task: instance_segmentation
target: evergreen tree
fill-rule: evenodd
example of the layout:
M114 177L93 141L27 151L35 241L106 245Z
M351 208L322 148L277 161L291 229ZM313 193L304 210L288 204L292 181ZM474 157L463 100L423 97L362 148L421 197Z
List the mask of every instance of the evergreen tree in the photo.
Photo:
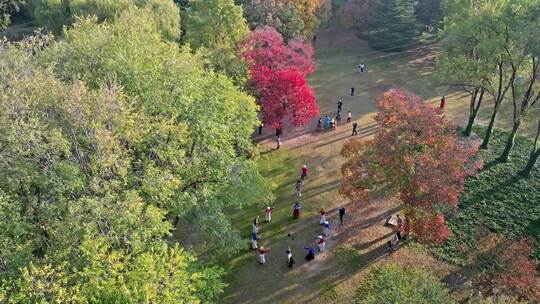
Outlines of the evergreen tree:
M0 29L2 29L8 26L11 22L11 15L20 11L21 6L25 5L25 0L1 0L0 3Z
M376 7L373 15L370 19L368 26L367 36L370 46L375 49L393 51L400 51L414 40L418 33L418 25L415 16L415 2L411 0L381 0Z
M422 26L424 31L433 31L439 28L441 22L443 17L442 4L442 0L419 0L415 8L417 19Z

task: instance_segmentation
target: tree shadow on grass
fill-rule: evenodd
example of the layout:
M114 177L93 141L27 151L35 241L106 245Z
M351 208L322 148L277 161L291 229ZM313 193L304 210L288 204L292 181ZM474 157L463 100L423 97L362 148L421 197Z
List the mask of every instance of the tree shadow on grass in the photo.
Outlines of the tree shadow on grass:
M283 270L291 275L299 276L311 286L334 286L345 281L367 267L389 255L386 245L382 245L364 254L355 254L343 256L326 264L327 261L319 261L317 256L314 261L308 262L304 261L302 256L297 256L298 265L292 270ZM300 282L291 285L283 281L277 281L272 290L269 291L265 297L258 298L257 303L283 303L284 300L290 303L311 303L317 299L320 300L320 296L325 292L326 288L309 289L306 293L306 286ZM236 294L230 294L225 302L244 303L248 303L234 300L240 296L239 292ZM252 290L245 292L256 292ZM312 270L319 269L316 271Z
M462 212L469 207L473 205L481 199L485 197L494 193L500 192L504 192L508 188L514 186L522 177L516 175L512 175L503 182L492 186L484 190L480 191L475 191L474 194L467 198L465 202L460 202L460 208Z
M302 195L301 200L306 200L321 194L324 193L329 192L338 188L340 185L341 180L339 179L335 179L321 185L317 185L316 187L310 188L306 188L306 190L304 190Z

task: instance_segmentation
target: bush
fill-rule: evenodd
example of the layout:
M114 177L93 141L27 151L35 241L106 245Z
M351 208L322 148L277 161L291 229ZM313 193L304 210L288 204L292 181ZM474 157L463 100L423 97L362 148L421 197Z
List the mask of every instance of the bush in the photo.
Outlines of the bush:
M419 269L411 268L404 268L398 265L390 264L378 268L371 272L365 277L357 291L356 303L361 304L388 304L386 303L415 304L424 303L435 304L439 303L444 304L454 303L443 284L437 281L433 276L426 272Z

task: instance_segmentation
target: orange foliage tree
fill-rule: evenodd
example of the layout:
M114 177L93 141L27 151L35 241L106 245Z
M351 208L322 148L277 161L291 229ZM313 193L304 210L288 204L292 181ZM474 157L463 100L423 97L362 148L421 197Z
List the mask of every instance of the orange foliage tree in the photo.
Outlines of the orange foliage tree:
M379 128L374 138L370 140L352 140L343 147L342 154L347 160L342 167L343 178L340 191L354 203L367 203L370 198L369 193L381 188L390 189L392 193L398 194L405 207L407 225L416 235L420 242L444 242L452 233L445 223L445 212L456 211L459 195L463 191L465 178L473 174L482 167L482 161L477 157L478 144L458 137L455 127L442 116L440 110L424 102L418 97L399 89L391 89L382 95L379 101L379 111L375 118Z
M325 21L329 18L331 11L331 1L327 0L288 0L292 2L300 13L306 29L308 36L313 35L321 23Z

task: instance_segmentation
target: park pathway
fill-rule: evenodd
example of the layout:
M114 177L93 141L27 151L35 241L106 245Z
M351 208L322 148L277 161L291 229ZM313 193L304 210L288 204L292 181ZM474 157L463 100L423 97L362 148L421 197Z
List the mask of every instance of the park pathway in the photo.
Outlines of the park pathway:
M272 130L265 130L264 134L256 139L261 143L266 157L271 157L291 159L298 173L302 164L307 164L311 171L305 182L302 200L302 217L295 221L291 219L291 208L294 202L294 175L276 187L286 194L277 194L276 211L272 224L261 222L262 245L270 247L266 266L258 265L255 252L244 252L230 263L228 279L229 284L222 302L239 304L245 303L346 303L352 301L358 280L367 266L389 258L386 252L386 244L393 230L383 225L387 217L399 210L391 199L377 201L368 206L352 206L338 195L340 180L340 167L343 162L340 152L343 144L351 138L351 124L341 122L335 131L314 131L316 119L304 128L284 129L282 149L273 152ZM337 99L343 98L343 117L350 109L359 128L358 138L369 138L378 129L372 118L376 108L376 97L395 84L408 88L425 81L432 70L432 55L426 47L395 57L373 52L350 31L323 30L318 36L316 49L320 68L309 80L316 91L322 115L335 115ZM318 255L314 261L305 262L303 246L308 245L315 247L315 238L321 233L318 212L321 207L328 211L333 232L327 243L327 252ZM292 250L297 263L291 271L285 265L285 251L289 246ZM339 225L337 211L340 206L346 206L348 213L345 225ZM367 71L361 75L354 68L360 61L365 62ZM354 85L359 95L350 97L350 88ZM435 93L421 92L427 98L435 97ZM262 208L258 214L264 219Z

